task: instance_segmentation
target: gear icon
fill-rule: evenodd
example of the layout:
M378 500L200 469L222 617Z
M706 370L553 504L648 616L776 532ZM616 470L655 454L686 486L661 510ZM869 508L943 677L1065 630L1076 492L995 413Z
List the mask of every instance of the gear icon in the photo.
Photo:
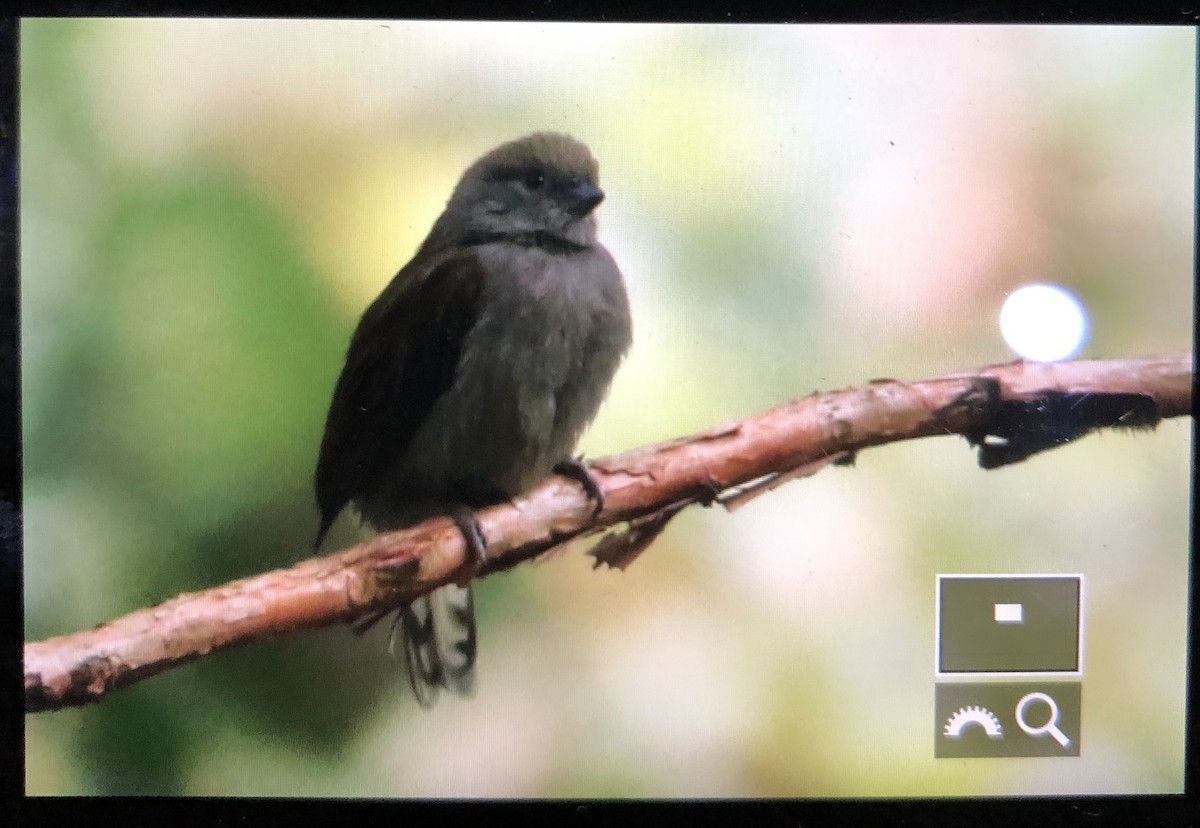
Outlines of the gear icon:
M981 706L971 705L962 708L952 715L948 720L944 730L945 737L953 739L961 739L963 730L970 725L977 725L982 727L990 739L1003 739L1003 729L999 720L991 711Z

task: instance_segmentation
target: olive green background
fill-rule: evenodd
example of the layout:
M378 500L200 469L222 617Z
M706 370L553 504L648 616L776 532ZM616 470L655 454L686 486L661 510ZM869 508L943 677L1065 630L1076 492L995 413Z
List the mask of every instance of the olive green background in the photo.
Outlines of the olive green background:
M310 481L328 400L356 317L419 245L461 171L490 146L536 129L567 130L590 145L601 165L600 235L626 274L635 320L635 345L582 449L598 457L742 417L796 397L886 377L914 379L1010 360L996 323L1004 296L1026 281L1056 281L1078 294L1090 312L1089 358L1185 351L1191 343L1195 33L1184 29L1077 27L813 27L173 20L24 20L20 39L21 253L26 640L80 630L146 605L303 559L317 524ZM981 472L961 438L926 439L864 452L855 464L787 485L738 511L690 509L627 572L593 571L581 550L487 580L479 590L481 637L477 696L419 710L379 628L360 640L340 626L208 657L114 694L97 706L26 717L26 783L29 793L356 796L862 796L1181 791L1182 785L1191 423L1179 418L1150 433L1104 433L1000 471ZM930 586L937 572L1084 572L1088 585L1086 753L1049 775L1025 761L935 761L930 748L935 613Z

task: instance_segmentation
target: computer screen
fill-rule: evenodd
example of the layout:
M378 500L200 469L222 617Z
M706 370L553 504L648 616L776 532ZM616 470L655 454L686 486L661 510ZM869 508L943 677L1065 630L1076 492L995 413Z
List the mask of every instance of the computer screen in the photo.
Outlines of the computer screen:
M370 534L343 517L317 554L314 474L330 404L358 319L426 239L465 169L495 146L542 130L571 135L598 161L597 235L624 277L633 341L576 452L589 462L734 422L817 392L967 373L1010 360L1114 360L1189 353L1192 345L1197 35L1178 27L747 25L173 19L25 19L20 26L20 268L26 642L67 635L167 600L348 548ZM1182 793L1184 786L1193 423L1173 416L1151 430L1104 430L990 471L960 434L892 442L759 494L736 510L690 505L627 568L593 567L588 540L474 582L478 650L473 695L444 694L427 710L412 697L403 658L388 652L390 617L359 636L337 623L204 656L75 708L26 714L26 793L398 798L911 798Z

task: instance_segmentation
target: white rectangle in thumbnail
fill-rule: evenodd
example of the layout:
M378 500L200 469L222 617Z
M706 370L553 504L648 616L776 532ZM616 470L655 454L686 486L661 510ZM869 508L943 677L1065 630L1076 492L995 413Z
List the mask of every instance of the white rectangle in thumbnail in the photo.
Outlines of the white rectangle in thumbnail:
M1019 624L1023 623L1023 605L1019 603L998 603L994 605L994 618L996 623L1007 624Z

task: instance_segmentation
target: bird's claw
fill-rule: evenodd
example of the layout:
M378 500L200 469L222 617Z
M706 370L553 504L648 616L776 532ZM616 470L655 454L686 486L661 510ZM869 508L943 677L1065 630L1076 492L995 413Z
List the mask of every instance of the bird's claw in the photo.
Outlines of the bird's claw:
M574 458L569 458L556 464L551 471L555 473L576 481L582 486L589 497L595 504L591 519L597 518L603 510L605 503L605 496L587 466L581 460Z
M488 562L487 545L477 518L472 510L464 506L460 506L453 510L450 516L462 534L467 551L466 571L463 578L458 582L458 586L464 587L483 571Z

